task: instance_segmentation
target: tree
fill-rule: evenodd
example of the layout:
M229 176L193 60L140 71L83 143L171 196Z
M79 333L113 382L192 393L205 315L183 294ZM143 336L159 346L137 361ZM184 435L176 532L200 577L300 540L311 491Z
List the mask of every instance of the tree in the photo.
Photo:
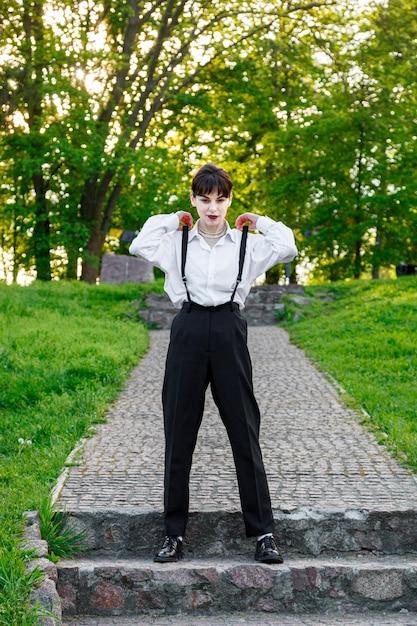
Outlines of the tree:
M316 11L309 11L294 19L290 16L282 16L266 36L262 32L240 48L235 48L232 54L218 59L202 72L187 101L178 103L181 113L174 116L176 120L181 119L181 125L174 129L186 144L190 153L225 163L236 181L235 199L229 212L232 222L235 211L255 210L280 219L303 232L311 227L308 207L314 197L317 175L317 163L321 155L315 146L312 129L321 113L317 105L317 86L323 82L324 71L314 58L318 48L314 34L337 22L339 36L344 27L341 15L323 7Z
M103 6L103 13L94 6L87 13L91 33L102 29L106 52L105 57L91 50L91 57L83 69L87 81L94 78L101 86L100 99L93 97L91 103L91 117L94 121L94 150L88 164L86 177L80 203L80 213L83 223L88 225L89 238L85 245L82 278L93 283L97 276L100 253L109 228L114 210L123 190L129 188L129 175L135 152L146 149L147 133L156 115L167 108L168 103L194 81L205 66L261 31L268 31L283 14L307 9L317 3L290 7L281 2L276 8L262 2L231 1L220 5L201 0L156 0L152 3L144 4L135 0L128 3L118 2Z
M169 115L168 104L194 82L201 71L216 59L228 54L241 43L248 41L259 32L268 32L282 15L302 13L333 0L321 0L290 5L284 1L273 5L263 1L230 0L216 5L206 0L105 0L101 3L46 0L25 1L16 4L16 16L5 21L13 45L7 49L3 76L6 82L7 120L13 135L21 120L19 151L27 165L25 176L31 183L33 190L33 246L39 278L48 278L49 250L61 237L71 260L79 248L83 250L83 279L93 283L97 276L101 250L117 204L122 201L122 192L129 189L136 159L143 160L139 155L155 143L163 128L153 124ZM61 200L77 196L77 227L65 230L65 223L74 224L74 203ZM22 37L18 30L19 22L25 25ZM13 142L7 142L11 150L16 148ZM80 165L82 169L82 184L80 188Z
M33 190L32 204L35 217L32 238L39 279L50 279L49 258L50 243L49 238L49 222L46 195L46 187L42 170L43 160L38 158L43 151L43 139L40 135L39 121L42 116L41 112L44 93L44 85L43 72L45 68L44 49L44 28L42 16L43 8L42 2L23 2L21 6L14 5L18 15L9 13L4 28L8 34L13 33L17 41L17 49L22 62L20 67L11 65L3 69L2 100L4 104L2 113L5 123L11 125L11 116L20 113L21 119L17 118L6 146L6 152L11 164L15 166L15 160L12 155L15 149L19 150L23 135L15 130L19 123L26 126L27 133L25 151L30 160L25 172L21 177L23 187L28 186L29 180ZM17 15L20 19L21 34L18 34ZM24 104L24 114L21 108L22 100ZM13 88L18 82L19 88ZM25 166L19 161L19 167ZM14 178L19 179L17 173ZM20 194L22 198L26 194Z
M25 263L33 257L38 279L45 280L51 279L51 251L64 243L59 226L60 216L65 223L69 216L63 205L68 205L66 174L73 150L71 137L62 121L65 114L64 102L71 96L74 109L80 103L79 90L70 84L66 51L59 43L54 34L53 24L46 19L48 5L45 0L24 1L11 4L10 10L4 10L3 32L6 36L2 50L4 61L0 71L2 88L0 93L2 122L4 129L0 136L0 144L2 151L2 166L5 176L3 190L9 195L3 210L8 209L8 226L13 238L26 236ZM74 189L78 177L72 177L72 185ZM15 269L20 260L15 257Z
M220 103L218 89L213 98L220 112L219 122L233 138L227 157L233 162L242 162L248 174L250 196L260 208L273 215L277 208L289 223L298 228L300 255L314 264L316 274L331 280L360 276L371 270L374 277L378 277L380 265L387 267L398 261L400 248L403 260L415 254L415 188L415 134L408 131L415 123L415 89L411 64L414 33L411 16L407 23L400 23L401 8L388 7L370 15L343 15L347 23L338 18L326 21L322 13L316 28L306 37L302 22L295 26L285 19L279 30L287 36L272 38L267 49L264 41L260 43L258 57L239 59L233 69L225 68L224 76L236 74L235 91L226 93ZM398 45L405 46L404 59L410 59L399 73L397 55ZM223 113L239 105L242 114L242 123ZM379 29L373 28L386 10L391 17ZM382 44L378 32L389 34L390 45ZM396 41L395 32L401 32L400 43ZM337 38L334 30L337 23Z
M83 254L82 280L96 281L103 245L111 226L129 230L140 226L152 211L180 208L187 200L190 170L207 159L220 161L230 170L237 185L231 212L254 207L297 228L301 258L309 258L324 277L332 279L358 275L372 268L376 277L379 267L415 255L415 135L415 73L412 41L415 36L415 19L407 0L394 0L365 14L332 1L293 4L230 0L215 6L205 0L107 0L101 4L26 0L8 14L3 26L11 44L3 48L1 111L6 132L0 134L3 178L3 241L10 245L14 234L32 246L19 245L22 262L34 251L39 278L48 278L51 250L66 249L68 277L75 277L78 255Z
M379 156L375 179L376 185L372 200L377 218L375 245L369 257L376 273L379 265L389 263L397 265L401 262L413 264L417 262L416 242L417 238L416 221L417 167L417 121L415 115L417 104L417 83L415 43L417 35L417 18L413 9L413 4L407 0L390 0L387 6L377 7L373 16L374 35L368 42L364 54L373 77L380 86L379 100L376 104L378 124L383 130L382 139L378 147Z

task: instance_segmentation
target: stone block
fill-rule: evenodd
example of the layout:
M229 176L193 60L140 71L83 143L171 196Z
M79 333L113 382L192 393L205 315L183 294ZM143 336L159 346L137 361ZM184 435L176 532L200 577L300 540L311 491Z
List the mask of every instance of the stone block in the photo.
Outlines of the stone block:
M303 570L299 569L294 569L291 573L293 588L296 591L305 591L311 588L320 588L321 584L321 576L317 569L313 567L307 567Z
M177 311L170 312L166 311L151 311L148 317L148 323L152 328L161 329L168 329L171 327L172 321L176 315Z
M28 526L27 526L25 530L25 539L28 541L42 541L41 537L40 528L38 524L33 524Z
M375 571L371 572L367 571L361 572L355 579L353 585L353 590L363 597L377 601L390 601L399 598L404 594L403 586L402 571L393 570L387 571Z
M125 604L125 599L123 589L113 584L105 582L102 582L98 584L91 597L91 606L97 609L106 610L123 609Z
M150 610L158 609L163 610L166 604L165 599L161 594L161 589L157 589L152 591L140 590L137 595L136 603L136 607L139 612L146 612Z
M28 540L24 539L21 544L23 550L34 550L34 555L38 558L42 558L47 556L48 552L48 545L46 541L40 539Z
M237 566L230 570L229 575L229 579L232 584L241 589L272 589L275 582L275 574L274 570L264 568L262 565L249 566L245 564Z
M48 578L45 578L42 583L31 592L31 603L34 604L39 603L48 611L54 614L55 617L42 618L45 621L40 621L41 626L58 626L61 622L62 615L61 600L57 592L56 586L54 581Z
M26 526L30 526L34 524L40 525L40 517L38 511L34 510L30 511L26 511L23 515L25 522Z
M100 281L104 283L119 284L123 284L127 282L139 283L152 282L154 278L153 266L147 261L141 258L125 255L117 255L106 252L103 256L100 277Z
M60 583L58 587L59 594L61 599L61 604L63 613L67 615L72 615L76 614L77 604L77 587L70 583Z
M178 309L176 309L166 294L160 294L148 293L145 298L145 302L146 306L150 308L154 308L158 310L165 310L178 312Z
M308 305L312 303L312 299L311 297L303 296L295 294L296 295L290 294L288 297L296 304L299 306L303 306Z
M57 567L55 563L46 558L37 558L30 560L27 566L27 571L32 571L36 568L40 568L38 569L49 578L56 583L57 581Z

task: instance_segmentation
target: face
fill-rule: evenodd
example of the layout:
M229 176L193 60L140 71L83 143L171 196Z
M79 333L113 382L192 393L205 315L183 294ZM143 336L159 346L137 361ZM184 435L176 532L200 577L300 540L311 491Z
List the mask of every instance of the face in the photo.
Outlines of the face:
M222 230L224 224L224 220L228 209L232 201L232 196L228 197L219 195L217 190L214 190L213 192L207 195L195 195L191 194L190 198L192 203L196 208L199 216L202 229L208 232L214 233Z

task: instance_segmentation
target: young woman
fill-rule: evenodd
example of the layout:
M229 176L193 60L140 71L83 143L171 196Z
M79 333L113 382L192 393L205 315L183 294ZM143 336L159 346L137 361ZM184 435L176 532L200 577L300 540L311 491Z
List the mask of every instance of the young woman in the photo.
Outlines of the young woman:
M206 389L210 383L214 399L227 432L234 456L245 528L247 537L256 537L255 560L266 563L282 563L283 559L278 550L273 535L274 523L268 486L259 443L260 413L253 391L251 362L247 346L247 323L241 312L253 281L273 265L291 261L297 253L292 231L283 224L264 216L248 213L238 216L235 229L231 229L226 219L227 211L232 201L232 181L224 169L212 164L206 164L193 177L190 198L199 218L194 227L192 215L186 211L150 217L130 246L130 253L144 257L165 272L165 289L173 303L180 309L172 324L162 393L165 436L165 474L164 493L165 541L153 560L160 562L172 562L182 558L182 543L187 524L189 504L189 478L194 450L203 414ZM250 233L246 238L242 232L245 225L261 234Z

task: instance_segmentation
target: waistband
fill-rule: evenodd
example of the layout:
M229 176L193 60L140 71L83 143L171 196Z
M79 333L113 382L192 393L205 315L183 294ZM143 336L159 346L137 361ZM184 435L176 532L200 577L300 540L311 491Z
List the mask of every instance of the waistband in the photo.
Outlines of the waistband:
M184 302L181 308L191 311L191 310L199 312L218 312L224 310L228 308L233 311L239 309L239 305L235 302L230 301L223 304L215 306L203 306L193 302Z

